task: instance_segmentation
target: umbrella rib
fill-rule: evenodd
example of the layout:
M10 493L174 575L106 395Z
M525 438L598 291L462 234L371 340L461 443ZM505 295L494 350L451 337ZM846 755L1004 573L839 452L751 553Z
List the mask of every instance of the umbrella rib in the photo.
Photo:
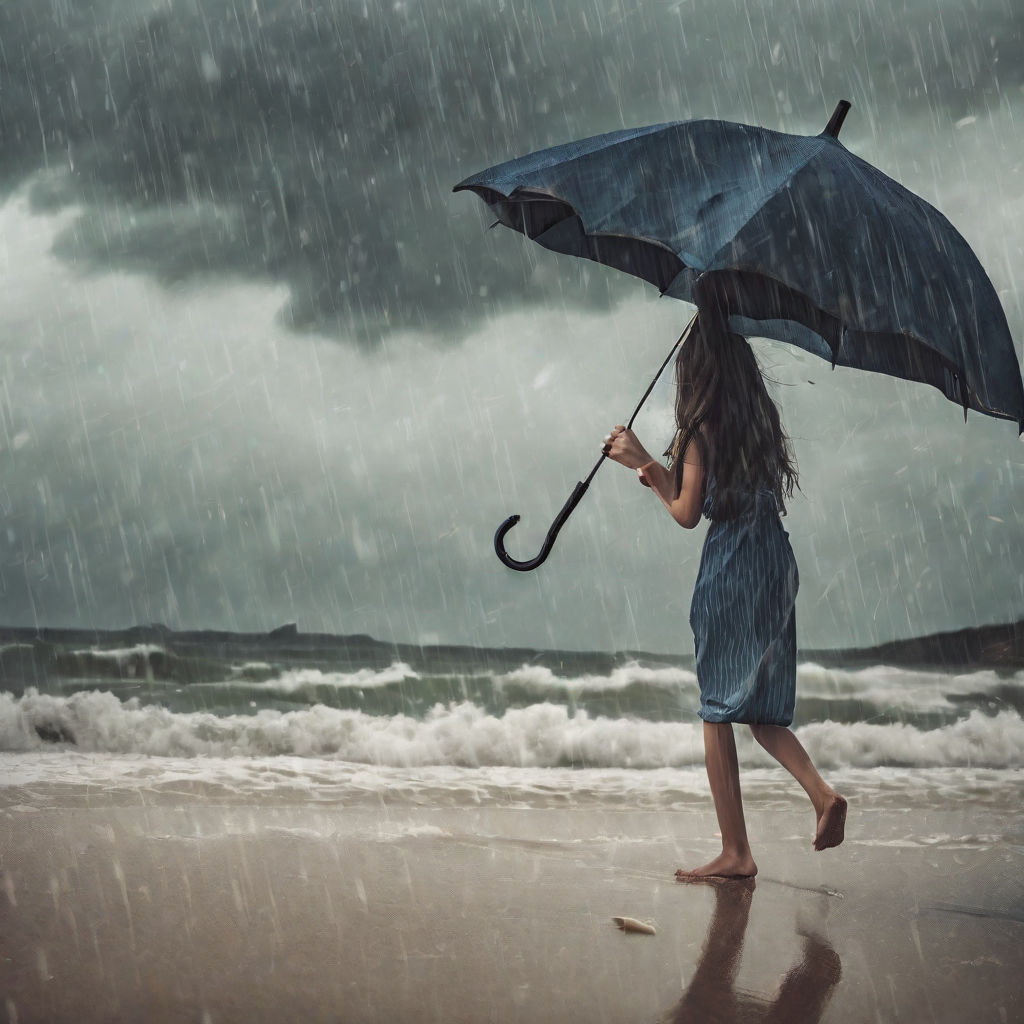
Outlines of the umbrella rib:
M574 216L580 219L581 226L582 218L572 203L552 191L544 189L522 189L517 187L513 192L504 197L506 202L516 203L525 206L537 197L553 200L564 205L571 213L567 216ZM638 240L659 248L670 254L679 258L678 252L666 243L654 238L632 233L605 231L591 232L584 230L583 235L588 238L598 238L602 237L621 238L628 240Z
M962 368L932 346L924 339L915 333L904 328L898 331L876 331L862 330L857 333L877 335L901 334L926 348L940 359L951 372L957 372L963 375ZM725 268L708 271L713 274L733 271L752 274L788 289L794 288L781 278L766 272L759 266L738 261ZM826 306L822 306L813 300L814 306L827 315L834 318L845 327L845 321L841 314ZM792 319L782 315L781 319ZM766 318L754 318L750 319L768 319Z
M826 138L819 136L815 138L820 141L821 145L808 154L800 163L787 170L786 175L767 196L760 200L756 208L746 219L741 227L731 233L733 239L748 225L755 215L784 190L789 184L794 176L805 168L811 161L821 154L827 145L832 143L842 145L838 140L830 136ZM707 266L713 267L721 254L731 243L732 238L713 255Z

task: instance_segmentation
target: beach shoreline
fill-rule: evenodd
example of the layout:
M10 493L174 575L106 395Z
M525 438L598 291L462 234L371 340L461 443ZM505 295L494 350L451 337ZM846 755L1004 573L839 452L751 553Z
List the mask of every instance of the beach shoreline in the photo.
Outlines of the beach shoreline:
M667 811L588 806L506 807L428 807L387 796L359 806L205 798L189 792L152 794L124 790L38 783L35 805L3 801L0 983L8 1020L26 1021L423 1021L482 1022L722 1020L740 1004L805 1022L1014 1020L1024 1007L1024 896L1020 818L1012 800L874 812L853 794L847 844L819 855L809 849L811 815L796 798L768 808L752 800L746 812L760 872L752 891L678 884L673 870L703 862L716 846L711 803ZM611 921L617 914L654 924L656 935L622 933ZM709 971L715 958L731 955L735 974Z

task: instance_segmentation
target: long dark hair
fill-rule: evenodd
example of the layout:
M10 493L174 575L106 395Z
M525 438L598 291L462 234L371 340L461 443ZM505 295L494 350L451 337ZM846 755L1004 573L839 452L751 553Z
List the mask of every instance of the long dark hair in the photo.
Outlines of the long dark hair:
M677 495L682 486L683 456L691 440L699 446L707 480L713 474L716 486L713 520L734 519L750 501L750 493L766 489L774 493L781 512L785 514L785 498L791 498L798 483L796 464L776 406L768 392L757 358L744 336L724 331L715 331L698 318L676 357L676 433L666 453L674 472Z

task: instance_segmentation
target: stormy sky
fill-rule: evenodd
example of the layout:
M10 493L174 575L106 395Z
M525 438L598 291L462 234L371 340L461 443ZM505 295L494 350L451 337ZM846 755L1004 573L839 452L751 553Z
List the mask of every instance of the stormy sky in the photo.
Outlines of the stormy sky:
M1000 294L1019 351L1024 332L1024 290L1018 286L1024 219L1024 15L1013 1L923 3L566 0L363 3L331 0L10 0L0 6L0 622L109 626L156 621L178 628L266 629L294 619L303 628L416 641L690 651L687 611L704 531L680 531L625 469L604 467L543 569L525 576L504 570L491 551L493 529L512 511L525 516L507 540L517 558L535 554L552 515L594 459L606 428L624 419L693 309L628 276L550 253L491 223L478 199L450 188L473 171L536 148L626 126L711 116L815 135L841 96L853 101L841 141L942 209L975 248ZM779 344L754 340L793 436L804 488L786 518L802 574L797 620L802 646L843 646L1024 616L1024 450L1012 424L962 413L935 390L841 369ZM636 426L653 452L670 436L671 380L665 379Z

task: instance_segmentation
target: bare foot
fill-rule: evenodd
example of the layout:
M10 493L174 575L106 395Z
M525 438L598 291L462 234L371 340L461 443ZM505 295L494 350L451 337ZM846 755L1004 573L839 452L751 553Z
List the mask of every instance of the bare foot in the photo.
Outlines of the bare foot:
M757 867L750 853L740 856L723 852L712 861L698 868L688 871L681 869L677 870L675 878L682 881L698 880L704 878L753 878L757 873Z
M845 822L847 811L847 802L841 795L833 794L818 812L817 830L813 840L813 847L819 852L829 848L837 847L844 841L845 831Z

